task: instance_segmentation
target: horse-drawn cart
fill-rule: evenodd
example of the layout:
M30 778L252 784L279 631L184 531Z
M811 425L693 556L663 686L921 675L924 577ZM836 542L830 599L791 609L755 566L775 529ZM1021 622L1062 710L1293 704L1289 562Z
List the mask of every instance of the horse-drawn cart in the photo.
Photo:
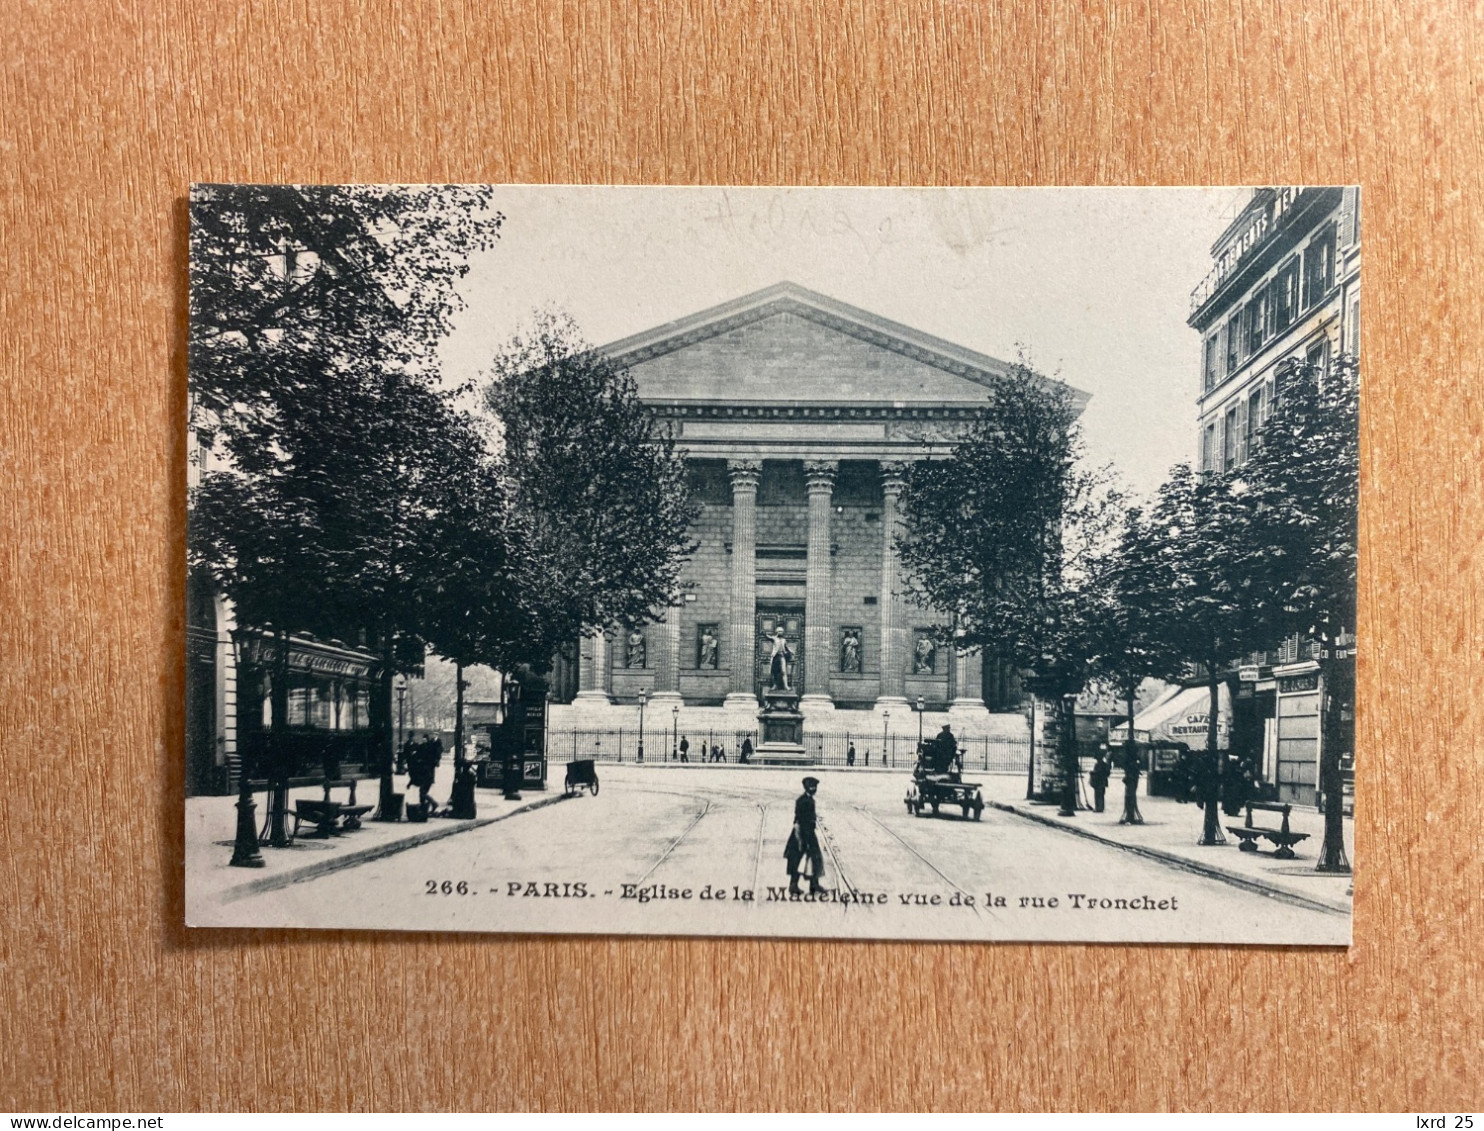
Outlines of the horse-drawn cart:
M599 791L599 780L596 771L596 762L592 759L582 759L568 762L564 784L564 791L567 796L573 796L581 789L587 789L594 797Z

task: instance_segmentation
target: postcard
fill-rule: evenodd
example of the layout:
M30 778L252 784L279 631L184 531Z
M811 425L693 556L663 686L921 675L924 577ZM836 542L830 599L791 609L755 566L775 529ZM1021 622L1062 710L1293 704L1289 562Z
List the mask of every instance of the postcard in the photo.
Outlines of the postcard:
M189 926L943 940L1348 945L1352 934L1361 194L1352 186L1095 189L200 185L190 191L185 911Z

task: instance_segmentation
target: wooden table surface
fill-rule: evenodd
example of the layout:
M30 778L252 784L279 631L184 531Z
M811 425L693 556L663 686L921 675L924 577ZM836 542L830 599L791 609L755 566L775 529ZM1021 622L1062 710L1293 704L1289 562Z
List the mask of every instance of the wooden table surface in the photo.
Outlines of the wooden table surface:
M1484 1090L1479 611L1481 505L1481 17L1478 5L1388 2L948 3L361 3L9 2L0 57L0 789L0 1108L50 1111L287 1108L1129 1108L1478 1110ZM891 944L195 932L182 928L185 188L192 180L967 184L1361 183L1366 187L1364 489L1355 947L1340 950Z

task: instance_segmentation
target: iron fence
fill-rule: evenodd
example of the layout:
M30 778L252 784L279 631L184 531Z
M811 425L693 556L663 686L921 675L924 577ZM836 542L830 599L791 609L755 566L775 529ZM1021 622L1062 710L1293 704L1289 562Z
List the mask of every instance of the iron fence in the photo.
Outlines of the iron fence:
M612 763L665 762L737 762L744 740L750 740L754 750L760 741L756 730L691 730L681 737L688 741L688 749L682 752L672 731L644 730L642 760L640 756L640 736L637 728L609 729L553 729L548 736L548 756L553 762L588 758ZM804 732L803 743L810 762L819 765L909 769L916 763L916 735L833 732ZM1030 739L979 736L959 739L959 749L965 771L1025 774L1030 756ZM856 750L853 762L849 751Z

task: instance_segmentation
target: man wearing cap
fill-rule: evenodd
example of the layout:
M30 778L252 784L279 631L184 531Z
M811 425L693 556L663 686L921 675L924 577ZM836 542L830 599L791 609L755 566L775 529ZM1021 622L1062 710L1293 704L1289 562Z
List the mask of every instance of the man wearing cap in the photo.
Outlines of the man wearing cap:
M789 893L797 895L802 894L799 887L800 865L806 858L810 866L810 894L820 894L826 890L820 883L824 867L822 854L817 835L817 817L814 796L819 784L818 779L811 776L803 779L804 792L795 802L795 821L784 853L790 879Z

